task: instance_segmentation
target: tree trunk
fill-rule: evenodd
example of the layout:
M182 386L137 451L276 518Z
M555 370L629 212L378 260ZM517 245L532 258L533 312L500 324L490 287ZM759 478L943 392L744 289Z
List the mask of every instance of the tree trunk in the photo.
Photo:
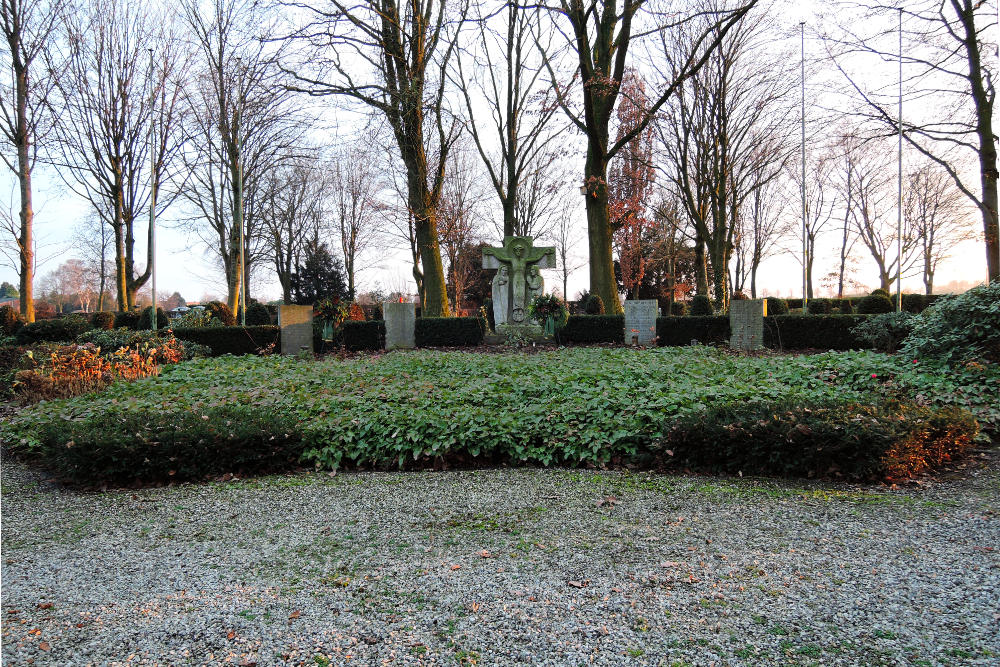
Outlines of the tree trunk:
M1000 224L998 220L998 176L997 149L994 141L993 120L993 99L984 86L984 79L978 37L974 23L974 6L966 1L959 13L965 32L963 43L968 57L971 92L976 108L977 135L979 142L979 155L982 196L981 209L986 250L988 279L991 282L1000 280ZM954 7L959 8L958 2Z
M235 237L230 249L232 259L230 263L232 268L228 283L229 290L227 304L234 314L239 319L238 311L244 282L244 253L240 252L244 245L244 225L242 199L243 195L242 188L243 184L241 176L239 163L241 156L237 153L231 161L232 180L233 202L233 236Z
M600 297L608 314L620 314L624 312L617 289L614 269L607 183L607 162L598 154L601 148L595 149L592 140L589 144L585 171L588 188L586 199L586 210L587 214L590 282L590 292Z
M18 155L19 183L21 204L20 209L20 228L19 245L20 265L19 284L20 314L26 323L34 322L35 318L33 294L34 252L32 195L31 184L31 172L27 132L25 131L17 148ZM22 114L20 99L18 113Z
M705 248L705 242L700 233L696 238L694 251L695 261L696 288L695 293L698 295L708 295L708 278Z

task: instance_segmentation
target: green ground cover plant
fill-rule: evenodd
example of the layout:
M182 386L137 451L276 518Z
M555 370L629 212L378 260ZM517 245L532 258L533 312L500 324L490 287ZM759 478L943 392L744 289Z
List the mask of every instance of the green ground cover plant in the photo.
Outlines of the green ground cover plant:
M722 408L750 403L788 410L858 405L877 406L892 400L929 409L956 407L973 415L984 430L995 435L1000 419L1000 408L993 399L1000 391L1000 368L976 363L957 369L871 352L828 353L808 356L740 357L704 347L642 350L577 348L529 355L422 351L343 360L304 361L285 357L229 357L195 360L164 368L160 376L108 387L105 392L28 407L3 426L0 439L13 450L40 457L64 476L81 480L195 478L261 460L298 460L330 469L355 465L401 466L440 457L525 463L577 465L650 460L675 425L686 420L702 421ZM847 472L853 464L845 461L838 465Z

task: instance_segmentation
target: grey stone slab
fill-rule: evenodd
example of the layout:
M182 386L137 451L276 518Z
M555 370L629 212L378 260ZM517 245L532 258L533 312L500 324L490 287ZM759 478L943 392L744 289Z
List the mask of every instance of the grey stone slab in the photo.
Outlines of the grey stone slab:
M656 335L656 320L658 316L658 302L654 298L644 300L626 300L624 304L625 326L625 343L631 343L635 339L640 344L647 344L652 342Z
M287 355L295 355L304 351L313 352L313 306L293 305L279 305L278 310L278 325L280 329L281 353Z
M766 300L735 300L730 302L730 309L729 313L731 330L730 348L735 350L750 351L759 349L763 347L763 320L767 313L767 307Z
M415 347L415 303L384 302L383 307L383 313L386 329L386 350L401 349L411 349Z

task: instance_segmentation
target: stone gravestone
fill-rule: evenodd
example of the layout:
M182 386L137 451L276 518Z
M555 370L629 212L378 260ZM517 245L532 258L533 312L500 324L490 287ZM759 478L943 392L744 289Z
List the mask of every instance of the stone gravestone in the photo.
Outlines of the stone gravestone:
M526 326L532 325L528 316L528 309L532 298L543 293L543 281L539 268L556 268L555 247L534 247L532 237L506 236L502 247L484 247L483 252L483 269L498 269L492 285L492 294L495 322L498 329L501 325Z
M658 302L654 298L644 300L626 300L624 304L625 328L625 342L630 343L635 339L638 344L647 344L652 342L656 335L656 319L658 315Z
M731 300L729 313L731 332L730 348L736 350L751 351L763 348L763 319L767 314L766 300Z
M281 353L285 355L295 355L304 351L313 352L313 307L300 305L278 305L278 324L280 331Z
M411 349L415 347L415 304L411 302L404 302L391 301L382 303L386 332L385 346L387 350L402 349Z

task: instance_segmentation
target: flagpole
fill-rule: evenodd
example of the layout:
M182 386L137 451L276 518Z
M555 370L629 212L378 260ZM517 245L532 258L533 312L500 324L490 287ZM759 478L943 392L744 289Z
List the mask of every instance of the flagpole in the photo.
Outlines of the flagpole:
M898 313L902 311L902 302L901 279L903 258L902 253L902 210L903 206L902 193L903 168L902 163L902 136L903 130L902 117L902 23L903 9L899 8L899 56L898 65L899 69L898 82L898 156L897 209L897 297L896 309Z
M801 57L801 182L802 220L802 264L803 268L802 279L802 314L808 313L808 267L809 263L808 250L807 222L806 185L806 159L805 136L805 82L804 59L804 29L805 21L800 23Z

